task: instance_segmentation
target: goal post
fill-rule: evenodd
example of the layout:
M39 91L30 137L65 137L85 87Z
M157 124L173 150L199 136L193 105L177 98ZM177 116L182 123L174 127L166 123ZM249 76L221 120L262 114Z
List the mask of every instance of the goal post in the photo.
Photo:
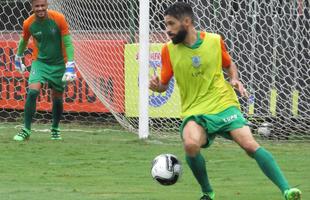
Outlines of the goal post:
M123 0L113 1L91 0L48 0L50 9L60 11L65 15L70 27L75 49L75 57L80 77L74 84L67 87L65 94L65 111L64 120L70 121L103 122L116 122L126 129L138 134L141 139L153 134L165 135L170 134L177 134L180 123L180 102L178 88L174 79L171 80L167 91L161 94L147 90L148 78L155 74L160 74L161 66L161 46L169 40L165 33L163 10L178 0ZM195 25L197 29L217 33L221 35L233 60L239 69L240 78L252 95L250 100L239 98L244 116L251 122L254 135L266 139L305 140L310 138L310 65L310 31L310 8L308 0L279 1L275 0L258 1L238 0L212 0L208 1L194 0L184 0L192 5L195 13ZM27 82L15 72L13 60L23 20L29 16L32 9L28 0L0 0L0 121L13 121L17 116L22 117ZM37 119L50 119L51 104L49 90L43 90L39 101ZM26 64L30 70L30 56L32 52L31 44L25 53ZM272 131L262 131L267 129Z
M139 129L138 133L140 139L144 139L148 137L149 133L149 129L148 100L148 92L149 70L149 36L150 32L149 27L149 0L140 0L139 19L139 39L140 43L139 48L139 59L138 57L139 63Z

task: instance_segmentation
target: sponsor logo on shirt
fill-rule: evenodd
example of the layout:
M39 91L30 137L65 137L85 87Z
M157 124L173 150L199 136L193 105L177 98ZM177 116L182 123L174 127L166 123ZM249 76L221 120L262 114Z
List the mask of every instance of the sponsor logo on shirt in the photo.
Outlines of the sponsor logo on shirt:
M40 31L38 32L37 32L33 34L35 37L43 35L42 34L42 32Z

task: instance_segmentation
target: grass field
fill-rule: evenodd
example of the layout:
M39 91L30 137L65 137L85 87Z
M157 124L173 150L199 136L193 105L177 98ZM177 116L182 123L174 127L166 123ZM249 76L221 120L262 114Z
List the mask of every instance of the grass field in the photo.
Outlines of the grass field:
M136 135L123 131L114 131L80 126L66 125L65 129L71 128L73 130L63 132L64 141L50 141L48 132L42 130L48 129L48 125L34 125L39 131L34 133L29 141L19 143L12 140L13 135L18 131L13 124L5 124L0 127L0 200L23 200L27 199L36 200L100 200L104 199L111 200L117 199L140 200L197 200L200 196L200 190L184 160L184 154L178 136L168 137L152 137L148 140L142 141L138 139ZM260 171L255 161L249 158L237 145L230 142L216 142L210 149L202 151L207 161L210 178L218 200L283 200L279 191ZM310 199L310 143L303 142L293 143L266 142L262 144L273 153L292 185L297 185L302 191L304 200ZM184 171L181 181L173 186L162 186L153 181L150 175L150 163L157 154L170 152L176 155L183 161Z

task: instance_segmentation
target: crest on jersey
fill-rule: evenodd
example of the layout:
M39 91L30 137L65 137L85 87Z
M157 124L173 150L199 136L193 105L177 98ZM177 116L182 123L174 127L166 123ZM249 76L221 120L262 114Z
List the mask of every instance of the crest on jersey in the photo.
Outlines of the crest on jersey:
M193 67L197 68L200 67L201 63L201 59L200 56L193 56L192 59L192 63Z
M53 33L51 34L55 34L56 33L56 29L54 28L52 28L49 30Z

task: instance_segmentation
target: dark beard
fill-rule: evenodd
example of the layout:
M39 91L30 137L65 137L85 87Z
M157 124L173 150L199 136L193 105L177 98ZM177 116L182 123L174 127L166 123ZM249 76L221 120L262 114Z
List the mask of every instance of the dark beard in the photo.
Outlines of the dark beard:
M188 32L183 28L181 28L181 30L174 36L172 40L173 44L178 44L184 41L186 37Z

